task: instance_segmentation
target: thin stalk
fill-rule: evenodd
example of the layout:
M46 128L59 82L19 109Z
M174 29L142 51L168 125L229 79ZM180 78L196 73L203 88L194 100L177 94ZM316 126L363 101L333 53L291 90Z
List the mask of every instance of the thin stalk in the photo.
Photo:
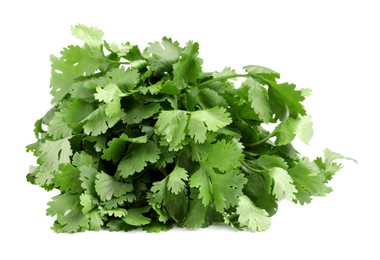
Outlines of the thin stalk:
M275 135L275 131L273 131L273 132L269 134L269 135L262 139L254 143L249 145L250 147L259 145L266 142L267 141L272 137Z
M128 65L131 63L129 62L115 61L110 59L106 59L107 61L108 62L114 64L124 64Z
M241 163L241 165L242 169L246 171L248 173L255 172L259 172L257 173L263 172L263 170L257 169L252 168L247 162L243 160Z
M233 78L242 77L248 77L251 75L247 74L232 74L234 75L222 76L224 77L215 78L205 81L197 85L197 87L205 86L206 85L210 84L214 82L220 81Z

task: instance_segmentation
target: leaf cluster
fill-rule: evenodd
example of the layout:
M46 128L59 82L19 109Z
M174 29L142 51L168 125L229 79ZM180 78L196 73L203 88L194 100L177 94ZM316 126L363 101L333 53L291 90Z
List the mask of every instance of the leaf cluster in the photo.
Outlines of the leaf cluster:
M202 70L202 59L198 57L199 43L189 41L184 47L166 36L159 42L152 42L143 50L128 42L120 44L104 42L102 30L78 24L72 27L72 34L85 42L83 46L71 45L63 49L59 57L51 56L51 80L52 108L35 123L36 142L26 147L37 157L37 165L30 170L26 180L47 190L57 189L61 192L48 203L47 215L57 217L52 228L57 232L71 232L106 229L113 231L141 228L149 232L166 230L174 225L189 228L205 227L213 223L225 223L235 228L256 231L266 230L270 225L270 216L276 213L278 202L283 199L302 204L311 202L313 196L323 196L332 190L326 185L341 167L335 160L344 157L327 149L324 159L318 158L314 161L300 155L290 143L297 137L308 144L313 134L311 119L302 103L309 92L290 83L279 83L280 74L263 66L244 66L245 73L240 74L228 67L219 72L208 73ZM245 78L239 87L232 81L238 77ZM268 125L273 125L273 131L266 130Z

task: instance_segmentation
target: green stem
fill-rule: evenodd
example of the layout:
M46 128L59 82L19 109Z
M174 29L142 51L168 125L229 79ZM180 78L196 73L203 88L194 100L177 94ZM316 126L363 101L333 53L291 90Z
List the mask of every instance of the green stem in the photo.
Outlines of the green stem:
M129 62L123 62L119 61L109 60L107 59L108 62L114 64L124 64L128 65L131 63Z
M258 141L252 144L246 145L250 147L251 147L259 145L266 142L267 141L272 137L275 136L276 132L276 130L278 127L286 122L289 116L289 111L286 107L286 112L282 119L280 124L275 128L275 130L267 136L261 140Z
M250 147L259 145L266 142L267 141L272 137L275 135L275 131L274 131L267 136L261 140L258 141L254 143L249 145Z
M129 62L125 62L112 60L106 57L105 56L105 60L110 63L115 64L126 64L127 65L131 63Z
M233 78L242 77L248 77L251 75L247 74L232 74L234 75L222 76L224 77L215 78L205 81L197 85L197 87L199 87L207 85L215 82L229 79Z
M259 169L255 169L250 166L247 162L243 160L241 163L241 165L242 169L246 171L248 173L254 172L258 172L259 173L263 171Z
M120 96L118 97L122 97L120 98L125 97L132 95L130 94L132 93L122 93L118 95Z

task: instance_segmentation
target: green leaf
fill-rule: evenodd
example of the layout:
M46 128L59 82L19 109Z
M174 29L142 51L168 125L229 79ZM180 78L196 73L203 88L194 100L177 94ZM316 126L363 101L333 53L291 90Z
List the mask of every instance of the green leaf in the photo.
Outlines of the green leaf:
M47 215L52 216L57 216L57 222L61 225L62 231L72 233L70 232L74 232L87 229L88 225L88 219L83 215L80 204L79 205L80 200L78 195L73 195L66 193L59 195L53 197L51 202L48 203Z
M118 181L114 177L107 174L103 172L102 172L96 176L95 185L95 189L97 193L100 197L102 201L107 201L113 198L114 197L119 197L126 194L128 192L132 192L133 188L132 184Z
M258 208L247 196L243 195L239 199L238 205L236 209L236 212L239 216L238 220L240 224L240 227L244 227L248 228L252 232L260 231L264 231L268 229L270 225L270 219L267 212L263 209Z
M300 140L306 144L310 144L309 143L313 135L313 125L310 116L298 116L296 119L288 117L281 123L275 128L274 133L277 137L276 142L277 145L285 145L291 143L296 136L298 136Z
M151 219L144 216L143 213L147 213L150 209L150 207L144 207L140 208L136 208L128 209L127 211L127 215L123 217L123 221L130 225L135 226L141 226L149 224L151 221Z
M83 214L87 214L91 212L91 211L97 207L96 203L94 202L94 198L89 194L81 194L80 197L80 204L83 208L82 209Z
M172 225L170 223L166 224L158 222L153 222L151 223L143 226L142 229L148 233L155 233L163 231L167 231L171 229L172 229Z
M218 72L213 72L212 75L213 78L222 78L224 77L236 75L236 71L230 67L225 67L222 71Z
M153 103L145 104L141 102L131 102L130 106L125 109L125 113L126 113L125 117L123 118L123 122L129 124L135 124L139 123L143 120L151 117L157 113L158 113L160 109L160 105L157 103Z
M178 225L182 226L187 213L188 207L188 198L186 194L182 192L177 194L171 193L172 192L167 192L167 196L165 198L165 209L172 220L174 220Z
M221 213L225 211L224 210L234 206L238 204L238 198L243 195L242 190L247 181L242 174L241 175L239 171L235 170L233 171L229 171L224 174L211 173L212 192L216 211Z
M182 191L186 188L186 183L184 182L188 180L188 175L186 169L176 166L172 172L168 175L168 179L167 186L169 190L170 191L175 194L177 194Z
M67 109L64 114L64 119L68 124L70 126L74 128L76 127L87 117L94 111L93 107L91 104L79 99L78 99L69 104L69 105Z
M79 178L82 183L81 182L81 187L90 194L94 195L96 194L95 189L95 183L96 177L99 173L96 169L91 166L88 166L84 165L79 167L80 172L80 176Z
M62 58L60 59L51 54L50 58L51 64L51 76L50 83L51 91L50 93L53 97L52 103L57 104L72 90L75 77L77 76L73 70L72 65L66 63Z
M97 136L87 136L84 138L83 139L84 142L88 142L93 143L95 143L90 146L94 148L96 152L101 152L106 149L106 143L107 141L105 136L99 135Z
M43 164L39 166L31 173L35 176L35 184L36 184L44 188L48 188L46 187L53 184L54 175L55 171L50 167L46 165Z
M155 130L157 134L162 136L169 145L169 150L172 151L172 150L176 151L182 148L182 143L186 135L185 131L188 117L186 112L181 110L171 110L167 111L161 111L155 126Z
M140 172L148 165L147 162L154 163L159 159L160 150L157 146L153 141L149 141L144 144L134 144L136 143L130 145L126 156L122 160L119 164L117 170L120 175L125 178L132 175L137 172Z
M158 82L158 83L152 85L139 88L140 92L144 95L148 94L149 92L152 95L157 95L160 91L162 87L162 82Z
M90 75L94 73L99 69L107 66L107 64L103 54L100 49L94 49L90 47L86 46L82 47L78 46L74 46L70 45L61 52L62 58L67 65L71 65L72 72L77 76L86 76Z
M49 122L49 126L47 132L52 138L56 140L64 138L71 137L72 133L72 130L64 120L64 115L61 113L55 113L53 119Z
M275 128L274 132L277 138L275 142L279 146L285 145L291 143L294 139L296 136L296 132L299 121L299 119L294 119L290 117L286 119Z
M205 207L209 205L213 200L212 188L211 184L210 179L207 172L204 168L200 167L190 178L190 187L199 189L199 194L198 198L202 200L202 203Z
M273 80L280 77L280 74L268 68L261 66L253 65L249 65L244 67L245 71L250 75L254 77L264 77L265 79L269 79Z
M59 170L54 176L54 185L55 187L60 189L62 192L66 192L70 190L73 193L80 193L83 191L79 177L80 177L80 173L79 169L68 163L66 164L60 164L59 166Z
M59 140L53 141L46 140L45 142L40 145L41 158L44 163L45 164L53 171L59 170L58 169L59 164L65 163L69 163L70 162L70 158L73 154L71 148L70 142L69 142L68 138L64 138Z
M177 95L180 94L180 89L175 85L173 81L169 80L168 80L164 82L161 87L160 92L161 93L173 95Z
M215 108L205 110L201 110L197 111L191 113L190 119L187 127L189 135L193 138L195 142L199 143L203 143L206 139L206 134L207 130L212 131L216 131L219 129L224 127L232 122L231 118L224 108L213 107Z
M187 228L199 228L205 226L206 222L206 217L208 208L203 206L202 201L203 200L198 199L199 194L197 190L193 189L191 196L192 199L189 202L189 210L188 210L184 224Z
M319 168L321 172L321 174L325 177L326 181L330 181L337 171L339 171L342 167L342 165L335 162L333 161L340 159L345 159L353 161L356 163L358 162L354 159L347 157L344 156L338 153L332 151L328 149L324 150L325 159L323 163L322 158L317 158L314 162Z
M300 161L293 167L288 170L289 175L290 175L294 182L294 186L295 186L298 192L295 194L298 201L302 204L311 202L311 196L323 196L333 190L325 185L325 180L324 176L320 174L320 170L316 164L309 161L306 157Z
M179 58L181 54L181 49L178 42L173 42L171 38L164 37L161 42L155 42L149 43L147 50L150 54L148 57L150 61L150 65L155 74L156 75L160 74L166 71L170 71L173 65Z
M74 154L72 161L72 164L78 168L82 167L80 166L85 166L93 168L96 168L96 165L92 156L83 151L82 152L78 152Z
M262 175L255 173L251 173L247 177L247 184L244 186L243 193L247 196L254 202L256 206L263 209L267 211L270 216L274 215L277 211L278 206L277 202L277 198L272 194L272 187L268 187L268 181Z
M282 168L275 167L275 168L268 169L267 172L273 180L274 182L272 193L275 195L278 200L283 200L281 199L285 198L289 200L292 201L296 199L295 193L297 193L297 191L294 185L293 184L293 180L289 175L287 171Z
M107 116L112 117L116 116L121 112L120 96L122 93L116 84L111 83L107 85L104 89L98 86L96 89L96 93L97 92L94 96L98 101L106 103L106 106L105 111Z
M301 102L305 99L301 91L294 89L297 87L293 84L286 83L278 84L273 84L273 83L269 85L269 90L268 92L269 96L269 100L272 105L272 110L279 116L277 117L282 117L288 108L290 114L294 119L299 115L306 116L306 111Z
M103 205L104 209L108 210L117 208L124 205L127 201L130 202L132 202L136 200L136 196L132 193L127 193L127 194L117 197L115 197L107 201L103 202Z
M135 143L146 143L147 141L147 137L146 135L135 138L131 138L126 135L127 134L123 134L118 138L114 138L109 142L108 143L108 148L104 150L102 157L102 159L108 160L112 160L115 163L120 160L123 156L126 150L126 145L128 142Z
M196 96L197 103L201 105L201 107L209 108L218 107L225 107L227 106L227 102L224 97L223 97L218 93L215 90L207 88L204 88L200 89Z
M102 44L102 38L104 34L102 31L94 27L84 26L86 25L81 24L77 24L71 28L72 34L79 39L83 40L88 46L95 48L100 47Z
M305 144L309 144L310 141L313 135L313 124L310 116L301 116L296 128L296 134L300 140L304 142Z
M83 128L86 135L97 136L101 134L106 132L109 128L113 127L120 119L120 117L116 116L115 117L111 117L106 114L106 110L104 106L99 106L99 108L92 112L85 120L86 122Z
M353 161L356 163L358 162L356 160L342 155L338 153L332 151L328 149L325 149L324 152L325 160L325 164L328 166L330 166L333 162L334 161L338 159L345 159Z
M168 182L169 177L165 177L162 181L154 182L151 189L152 193L150 200L149 198L149 203L155 210L159 215L160 221L166 222L169 217L178 223L182 223L186 215L188 207L188 198L186 194L182 192L175 194L169 191ZM159 209L163 206L163 210Z
M243 158L243 153L240 147L236 143L232 142L227 142L223 139L223 140L219 141L214 144L210 145L210 147L207 151L207 159L203 160L204 164L211 168L216 168L222 171L228 171L229 169L239 167Z
M138 71L134 69L129 69L125 70L124 68L115 68L106 73L109 79L108 84L116 84L119 88L121 91L126 92L132 90L136 87L140 80L140 75Z
M276 167L278 168L287 169L288 167L287 163L285 161L282 157L275 155L263 155L258 158L258 159L250 161L252 164L254 166L261 169L268 169Z
M247 181L237 170L229 171L224 174L220 174L201 168L193 174L190 178L190 187L197 188L199 189L199 199L202 199L203 206L208 206L212 202L214 202L216 210L221 213L225 211L224 210L236 205L238 201L238 197L242 195L242 189L244 185Z
M174 64L173 69L174 69L173 74L174 75L173 79L176 86L182 89L185 88L186 84L191 83L195 83L199 77L202 69L201 65L202 65L203 60L197 57L199 53L199 44L191 41L187 43L187 44L178 63Z
M121 219L111 219L107 224L107 228L111 231L126 231L124 232L130 231L136 229L136 227L127 224Z
M117 209L103 210L102 213L104 215L113 216L117 218L121 218L125 217L128 213L126 209L122 208L115 208Z
M109 46L111 51L117 54L118 57L126 56L129 52L134 46L132 46L129 42L125 43L123 43L120 45L114 42L112 42Z
M267 123L270 121L271 117L271 113L270 104L269 102L267 90L258 82L250 78L249 78L243 83L248 85L249 86L248 95L248 99L252 108L254 109L255 113L257 113L259 117L263 122Z
M104 225L104 221L102 220L105 220L103 216L102 217L99 210L95 210L90 212L89 212L86 217L87 217L89 222L88 226L89 230L92 230L97 231L101 230Z

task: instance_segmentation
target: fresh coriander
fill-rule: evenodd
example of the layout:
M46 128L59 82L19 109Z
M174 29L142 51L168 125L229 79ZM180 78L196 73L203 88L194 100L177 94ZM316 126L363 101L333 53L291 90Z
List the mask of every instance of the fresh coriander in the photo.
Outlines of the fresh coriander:
M103 31L79 24L72 27L72 34L85 42L83 46L71 45L62 50L60 57L51 56L51 79L52 109L36 122L34 131L38 141L26 147L38 158L36 167L32 167L26 180L47 190L57 189L61 192L48 203L47 215L57 217L52 229L57 232L71 232L106 229L113 231L126 231L138 228L151 232L170 229L173 225L189 228L205 227L213 223L225 223L237 229L247 229L251 231L264 231L270 226L270 217L276 213L278 201L285 199L302 204L311 202L313 196L323 196L333 190L326 185L342 166L334 161L345 157L326 149L324 158L312 160L301 156L290 143L297 137L308 144L313 134L311 118L301 103L311 91L297 88L294 84L278 82L280 74L263 66L244 66L245 73L238 73L228 67L219 72L207 73L202 71L202 59L198 58L199 44L191 41L182 48L178 42L166 37L160 42L152 42L142 53L139 47L128 42L120 45L103 41ZM239 77L245 79L241 86L236 86L230 81ZM266 123L274 125L272 133L265 129Z

